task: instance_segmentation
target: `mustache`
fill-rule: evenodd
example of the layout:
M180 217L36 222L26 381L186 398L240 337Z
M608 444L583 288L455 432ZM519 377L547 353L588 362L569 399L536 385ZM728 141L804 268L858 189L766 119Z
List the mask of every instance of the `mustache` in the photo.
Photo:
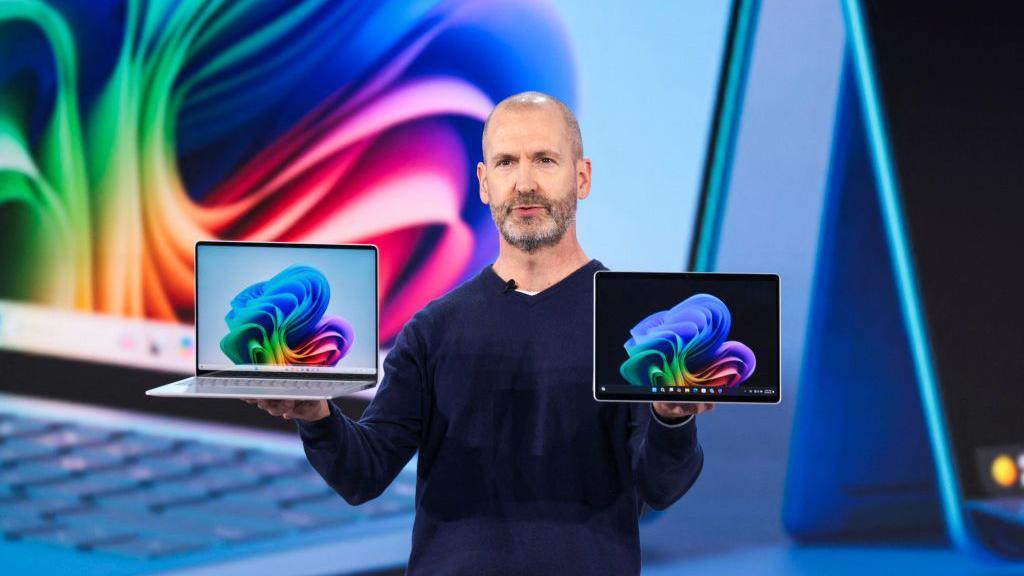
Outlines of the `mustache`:
M525 192L519 194L505 203L504 212L508 215L516 206L529 205L537 205L542 207L549 212L551 212L551 202L536 192Z

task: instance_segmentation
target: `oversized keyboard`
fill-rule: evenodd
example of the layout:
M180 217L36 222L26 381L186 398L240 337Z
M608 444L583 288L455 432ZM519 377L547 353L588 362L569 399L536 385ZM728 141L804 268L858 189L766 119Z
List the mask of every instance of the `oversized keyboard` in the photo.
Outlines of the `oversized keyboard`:
M8 541L35 541L88 553L105 553L138 558L159 558L230 547L259 540L269 540L412 513L415 493L415 474L405 470L381 497L357 507L346 504L301 457L233 446L25 416L0 412L0 532Z

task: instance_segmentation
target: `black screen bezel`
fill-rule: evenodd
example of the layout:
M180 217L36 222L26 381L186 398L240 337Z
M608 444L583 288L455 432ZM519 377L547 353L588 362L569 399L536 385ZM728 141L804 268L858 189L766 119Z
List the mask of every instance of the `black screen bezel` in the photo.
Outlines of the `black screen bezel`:
M594 275L592 334L593 332L592 385L594 398L599 401L705 403L713 397L697 394L636 392L632 393L600 392L597 383L597 371L598 311L597 307L599 286L601 279L612 280L632 279L639 280L688 280L692 281L713 280L719 282L728 282L773 281L776 306L775 314L778 331L775 354L778 370L774 387L775 393L761 397L753 396L733 397L726 395L715 395L713 402L717 404L781 404L781 372L782 368L781 355L781 307L780 276L776 274L761 274L674 272L632 272L598 271Z

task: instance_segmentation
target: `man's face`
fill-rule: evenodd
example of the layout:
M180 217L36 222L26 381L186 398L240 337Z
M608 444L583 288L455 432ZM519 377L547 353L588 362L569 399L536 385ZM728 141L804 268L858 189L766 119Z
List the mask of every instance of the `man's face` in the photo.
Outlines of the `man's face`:
M501 109L492 116L485 139L486 157L477 170L482 201L490 206L492 217L506 242L528 253L557 244L575 221L577 199L585 198L589 191L589 161L576 159L566 123L555 106L540 105L523 108Z

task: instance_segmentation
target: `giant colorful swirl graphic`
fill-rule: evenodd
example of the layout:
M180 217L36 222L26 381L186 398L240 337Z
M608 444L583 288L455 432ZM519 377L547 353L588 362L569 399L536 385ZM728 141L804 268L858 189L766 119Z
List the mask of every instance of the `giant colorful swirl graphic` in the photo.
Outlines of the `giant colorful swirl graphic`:
M739 342L726 340L731 328L731 315L727 307L720 299L708 294L697 294L686 299L670 309L652 314L635 325L630 331L631 337L624 345L629 357L620 367L620 374L632 385L658 387L736 387L749 378L755 370L755 357L750 348Z
M572 104L575 100L575 72L570 46L558 16L545 2L516 0L374 1L304 0L57 1L0 0L0 268L0 298L119 316L188 323L194 319L193 244L201 238L329 243L374 243L380 247L381 340L387 344L415 311L478 271L497 254L497 237L487 209L477 197L473 170L479 155L482 122L495 101L528 88L548 92Z
M229 331L220 342L221 349L234 364L253 364L334 366L346 355L354 340L355 334L350 324L339 316L324 316L332 295L326 277L319 271L309 266L293 265L266 281L258 282L244 289L232 299L229 311L225 318Z

